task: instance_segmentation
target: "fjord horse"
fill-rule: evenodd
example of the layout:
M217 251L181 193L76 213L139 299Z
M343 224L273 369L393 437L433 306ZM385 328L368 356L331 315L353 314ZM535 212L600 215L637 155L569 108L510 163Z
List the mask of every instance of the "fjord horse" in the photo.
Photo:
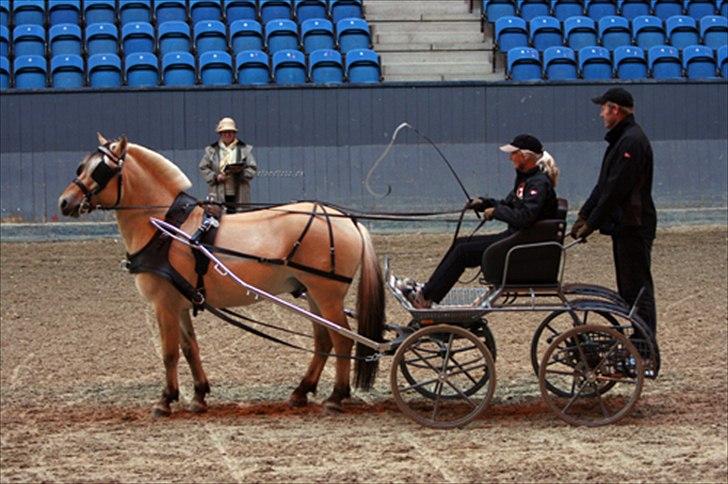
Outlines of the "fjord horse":
M97 207L116 210L118 227L128 254L138 253L155 235L156 228L149 221L150 217L163 218L178 195L191 186L190 181L177 166L153 150L128 142L125 137L110 142L98 133L100 147L81 161L74 179L59 197L59 208L65 216L78 216ZM320 213L314 217L293 258L296 263L327 272L334 261L337 273L350 280L361 267L357 299L358 333L376 341L381 341L384 317L384 298L382 276L367 229L330 206L325 209L331 215L326 222ZM180 347L190 367L194 382L194 396L190 404L191 411L202 412L206 410L205 396L210 391L207 377L203 369L190 313L192 305L167 279L154 273L145 272L134 275L137 289L153 307L159 328L166 379L166 385L159 400L153 407L154 416L165 416L171 413L170 403L178 399L177 367ZM314 203L304 202L222 216L214 245L271 259L285 257L299 238L314 209ZM275 295L305 289L311 311L345 328L349 327L344 310L344 298L351 284L284 265L271 265L252 260L222 255L224 262L236 275L251 285ZM324 404L327 409L340 410L342 400L350 396L351 340L314 323L314 355L301 381L289 398L289 405L302 406L308 403L308 393L315 392L330 350L336 355L335 387ZM210 269L204 277L207 302L217 308L244 306L257 300L230 279ZM196 281L195 262L191 247L172 240L168 254L169 264L191 284ZM377 364L360 358L355 361L355 386L366 389L373 385ZM180 227L190 235L199 227L203 216L203 209L197 205ZM331 234L335 244L335 257L333 261L329 246Z

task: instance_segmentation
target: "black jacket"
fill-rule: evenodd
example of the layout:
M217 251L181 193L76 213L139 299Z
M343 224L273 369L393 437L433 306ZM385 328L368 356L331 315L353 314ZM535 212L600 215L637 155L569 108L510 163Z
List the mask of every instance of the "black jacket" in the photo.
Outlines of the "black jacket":
M529 227L539 220L555 218L557 213L557 200L555 192L549 177L537 167L525 173L518 171L513 189L504 200L494 202L494 218L508 224L508 232L514 232Z
M604 139L609 143L604 156L597 184L580 211L580 216L586 219L589 226L606 234L615 235L637 230L646 237L654 238L656 226L656 210L651 196L653 177L653 155L650 143L640 126L636 123L633 115L629 115L607 133Z

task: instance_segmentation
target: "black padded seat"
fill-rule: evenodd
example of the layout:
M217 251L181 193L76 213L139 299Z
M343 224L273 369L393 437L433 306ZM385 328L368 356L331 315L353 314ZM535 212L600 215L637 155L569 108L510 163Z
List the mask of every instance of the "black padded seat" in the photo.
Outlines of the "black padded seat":
M538 221L533 226L517 232L506 238L491 245L483 254L482 269L485 279L490 284L499 285L503 284L503 276L507 254L512 248L521 245L549 242L563 244L566 228L566 214L568 210L567 200L559 198L558 205L557 218ZM506 286L553 286L559 283L562 250L560 246L553 245L519 248L511 252L507 273Z

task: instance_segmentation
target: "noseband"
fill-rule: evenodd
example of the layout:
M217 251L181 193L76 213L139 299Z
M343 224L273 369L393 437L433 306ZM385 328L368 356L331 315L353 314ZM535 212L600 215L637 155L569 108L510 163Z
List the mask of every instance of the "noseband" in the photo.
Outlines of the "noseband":
M91 189L84 184L78 176L71 181L84 193L84 198L81 204L81 209L82 213L90 212L93 208L91 204L91 197L101 192L117 174L119 178L116 201L113 206L107 208L114 208L118 206L121 200L122 180L122 176L121 172L126 154L126 150L118 158L109 148L109 144L98 146L97 151L102 156L101 160L94 169L90 176L96 185L95 189ZM106 161L107 156L116 166L110 166Z

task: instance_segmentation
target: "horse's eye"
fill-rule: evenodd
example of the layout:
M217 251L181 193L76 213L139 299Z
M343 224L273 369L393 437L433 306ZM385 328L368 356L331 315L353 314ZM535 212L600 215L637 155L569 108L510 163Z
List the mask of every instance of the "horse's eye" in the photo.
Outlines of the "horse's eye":
M80 164L77 169L76 172L76 176L80 176L83 171L83 164Z

